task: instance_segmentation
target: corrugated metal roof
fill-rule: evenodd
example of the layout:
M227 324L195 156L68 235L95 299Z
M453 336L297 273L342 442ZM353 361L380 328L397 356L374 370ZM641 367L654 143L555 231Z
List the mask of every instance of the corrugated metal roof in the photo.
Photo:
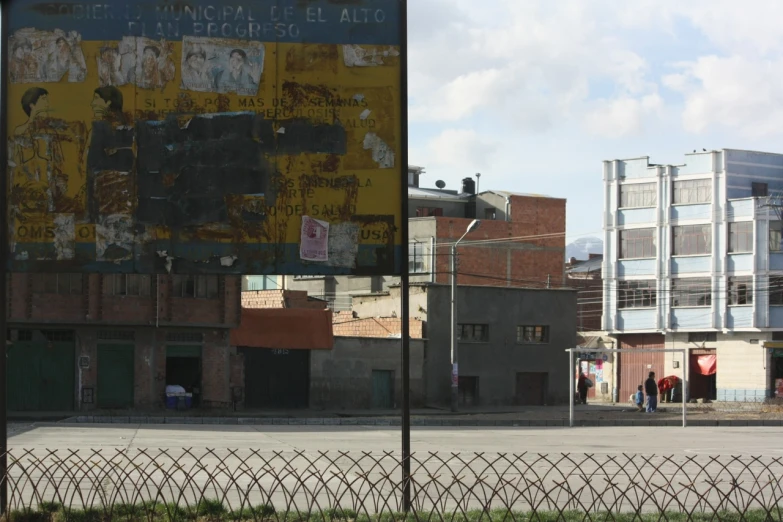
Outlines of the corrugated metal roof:
M566 270L567 273L587 273L597 271L601 271L602 267L603 257L599 258L596 258L584 261L573 267Z
M455 194L448 192L435 189L425 189L417 187L408 187L408 198L440 199L449 200L457 202L467 202L469 198L470 194Z
M332 325L332 312L328 310L297 308L257 309L242 308L240 327L231 330L230 341L232 346L237 346L276 349L332 349L334 344Z
M488 190L481 192L481 194L490 193L496 194L504 197L517 196L534 197L547 198L551 198L551 196L542 194L530 193L524 193L516 192L501 190Z

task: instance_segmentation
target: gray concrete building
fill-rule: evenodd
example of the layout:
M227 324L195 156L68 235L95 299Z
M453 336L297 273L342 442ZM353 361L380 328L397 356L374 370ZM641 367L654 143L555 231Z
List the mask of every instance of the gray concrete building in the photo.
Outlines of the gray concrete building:
M576 347L576 291L569 289L526 289L463 285L458 288L458 330L460 337L458 347L460 404L464 406L550 405L567 403L569 382L566 348ZM447 406L450 401L451 372L450 357L451 310L449 285L425 284L411 287L411 316L426 321L423 377L425 393L424 401L427 406ZM359 315L386 314L399 304L399 291L392 289L387 296L356 297L354 305Z

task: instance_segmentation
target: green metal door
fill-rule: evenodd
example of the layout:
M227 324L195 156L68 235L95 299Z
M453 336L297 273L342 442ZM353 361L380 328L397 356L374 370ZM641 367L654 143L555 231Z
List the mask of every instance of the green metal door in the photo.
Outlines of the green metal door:
M394 407L393 394L393 372L388 370L372 370L372 384L373 388L372 397L372 406L376 409L391 409Z
M134 345L100 344L98 348L98 356L97 403L99 408L109 408L113 409L132 408L134 404Z
M53 412L74 411L75 380L75 347L73 342L17 341L7 351L7 373L8 407L10 411L44 411Z

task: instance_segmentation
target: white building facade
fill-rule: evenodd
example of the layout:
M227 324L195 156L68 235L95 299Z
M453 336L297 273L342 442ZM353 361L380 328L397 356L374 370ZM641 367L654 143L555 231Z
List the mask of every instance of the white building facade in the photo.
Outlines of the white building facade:
M772 343L783 339L783 252L780 219L766 196L783 191L783 154L726 149L686 155L685 165L655 165L645 158L604 161L604 247L602 328L618 339L620 347L690 348L692 354L683 361L681 354L660 354L662 366L648 360L644 368L668 375L679 375L684 367L696 386L710 388L689 394L720 401L761 401L774 395L776 379L783 378L783 361ZM718 370L709 377L699 370L712 355Z

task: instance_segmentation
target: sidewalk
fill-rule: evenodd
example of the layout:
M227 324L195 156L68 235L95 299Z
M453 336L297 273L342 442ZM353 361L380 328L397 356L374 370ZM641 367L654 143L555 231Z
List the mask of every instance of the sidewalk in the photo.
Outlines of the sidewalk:
M97 411L86 413L66 413L36 414L45 418L39 419L33 415L27 416L27 420L58 420L65 423L183 424L262 425L294 425L397 426L401 424L400 410L342 410L240 411L236 412L155 410L147 412L111 411ZM499 407L469 408L455 413L445 409L415 409L411 411L411 425L419 426L568 426L568 405L543 407ZM664 403L655 414L640 413L626 405L596 404L574 406L575 426L682 426L681 403ZM690 426L783 426L783 409L774 406L742 405L735 403L687 404L687 421Z

